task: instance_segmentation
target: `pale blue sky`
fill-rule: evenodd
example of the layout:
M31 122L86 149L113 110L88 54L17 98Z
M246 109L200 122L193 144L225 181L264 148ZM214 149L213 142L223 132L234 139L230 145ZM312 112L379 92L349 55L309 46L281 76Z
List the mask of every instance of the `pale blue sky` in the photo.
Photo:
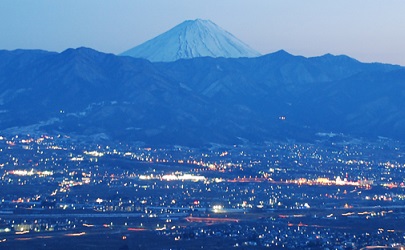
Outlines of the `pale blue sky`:
M90 47L103 52L120 53L160 34L185 20L199 18L211 20L263 54L283 49L295 55L315 56L327 53L338 54L345 54L365 62L384 62L405 65L405 0L277 0L158 0L0 0L0 49L41 49L53 51L61 51L82 46Z

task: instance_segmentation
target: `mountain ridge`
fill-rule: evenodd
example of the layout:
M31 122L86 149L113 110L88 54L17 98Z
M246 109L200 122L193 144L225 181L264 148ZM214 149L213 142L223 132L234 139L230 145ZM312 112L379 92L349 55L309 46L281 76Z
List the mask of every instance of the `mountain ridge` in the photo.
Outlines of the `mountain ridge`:
M318 132L352 133L361 136L382 136L405 139L404 102L405 69L399 66L384 64L369 64L328 55L324 58L308 58L286 54L280 59L280 53L253 58L212 58L208 57L179 60L175 62L153 63L147 60L102 53L91 49L81 48L58 53L47 53L27 51L0 52L0 132L15 131L27 131L36 132L77 134L89 136L103 134L111 139L123 141L142 141L149 144L201 145L213 142L231 144L240 143L242 139L255 142L277 139L313 140Z

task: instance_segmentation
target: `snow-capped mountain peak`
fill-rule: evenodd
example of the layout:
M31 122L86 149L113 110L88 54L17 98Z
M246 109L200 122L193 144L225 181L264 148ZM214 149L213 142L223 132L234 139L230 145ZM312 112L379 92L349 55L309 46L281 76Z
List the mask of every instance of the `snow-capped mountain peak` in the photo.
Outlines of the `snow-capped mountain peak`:
M197 57L224 57L228 58L251 57L260 56L260 53L254 50L231 34L214 23L209 20L197 19L195 20L187 20L164 33L142 44L124 52L121 55L147 59L154 62L165 62Z

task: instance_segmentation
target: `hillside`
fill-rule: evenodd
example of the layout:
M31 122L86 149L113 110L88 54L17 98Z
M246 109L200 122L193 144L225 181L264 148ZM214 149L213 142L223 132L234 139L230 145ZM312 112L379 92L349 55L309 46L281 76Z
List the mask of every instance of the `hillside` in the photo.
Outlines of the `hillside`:
M124 141L140 141L151 144L170 144L197 145L211 143L239 143L246 140L256 142L274 139L314 140L316 132L336 132L368 137L385 136L405 140L405 69L395 65L362 63L346 56L327 55L311 58L296 56L281 51L255 58L197 58L164 63L152 63L146 60L107 54L86 48L77 48L58 53L42 51L0 51L0 133L32 133L36 132L61 133L95 136Z

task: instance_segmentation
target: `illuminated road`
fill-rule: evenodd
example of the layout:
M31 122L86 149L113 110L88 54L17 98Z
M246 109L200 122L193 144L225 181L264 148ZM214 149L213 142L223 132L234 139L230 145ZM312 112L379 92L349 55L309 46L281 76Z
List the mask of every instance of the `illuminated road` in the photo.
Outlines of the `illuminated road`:
M141 217L145 215L144 213L96 213L74 214L64 214L66 213L60 214L61 213L57 214L6 214L1 216L4 218L10 217L15 218L72 218L70 217L79 218L125 218L130 217L132 218L137 217Z

